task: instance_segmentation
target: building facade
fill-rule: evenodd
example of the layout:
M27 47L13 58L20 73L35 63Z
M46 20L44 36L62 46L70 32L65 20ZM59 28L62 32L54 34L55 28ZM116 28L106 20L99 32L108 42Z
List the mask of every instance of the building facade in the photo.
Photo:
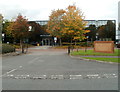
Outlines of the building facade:
M109 20L85 20L83 20L87 22L86 28L87 27L90 25L95 25L96 27L104 25L106 25ZM39 21L34 21L37 23L41 25L46 25L48 21L49 20L41 20ZM116 24L116 21L114 20L110 20L111 21Z
M114 24L115 24L116 27L116 20L83 20L87 22L86 28L87 27L89 27L91 25L95 25L96 27L97 28L103 25L107 25L108 21L110 21ZM52 37L49 35L41 35L42 40L41 41L42 46L43 45L47 45L54 44L54 37ZM41 20L39 21L35 21L36 23L42 26L46 25L48 22L48 20ZM98 34L96 34L97 38L95 39L98 39ZM94 40L89 40L92 41ZM108 32L107 34L109 34ZM113 35L115 35L114 33ZM91 39L90 37L89 39ZM114 31L115 31L115 30L114 29ZM115 37L114 36L114 38L115 38ZM100 40L100 39L99 38L99 40ZM53 43L52 44L52 42L53 42Z

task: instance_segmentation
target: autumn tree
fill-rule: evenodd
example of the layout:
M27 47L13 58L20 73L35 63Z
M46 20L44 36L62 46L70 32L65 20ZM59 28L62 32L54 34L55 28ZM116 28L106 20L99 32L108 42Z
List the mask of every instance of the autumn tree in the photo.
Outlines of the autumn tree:
M23 18L23 16L19 14L16 19L16 20L11 22L9 26L7 28L8 33L7 31L7 33L12 35L14 38L15 39L16 39L20 40L20 44L22 51L22 53L24 53L24 49L23 44L24 38L25 40L28 36L28 33L29 27L27 18L26 20L24 16Z
M86 22L84 20L85 16L84 18L82 11L74 5L70 6L68 6L67 10L66 8L66 12L64 16L63 17L63 21L62 21L64 28L63 26L62 32L61 30L62 35L67 36L69 37L71 42L73 41L71 40L81 40L79 41L86 39L84 34L89 32L89 30L84 30L86 25Z
M47 31L49 33L53 36L54 36L60 39L60 45L61 43L61 39L62 35L61 32L63 23L62 25L62 19L64 15L65 11L66 10L60 9L57 10L53 10L50 16L49 15L49 20L47 26L48 26Z
M73 40L83 40L85 39L85 35L84 34L90 31L86 30L84 30L86 25L86 22L82 20L84 20L84 18L83 14L79 8L75 8L77 7L74 5L71 6L67 6L69 7L65 10L62 10L52 11L52 13L49 20L48 25L48 31L51 35L59 37L66 37L70 39L71 43L72 43Z

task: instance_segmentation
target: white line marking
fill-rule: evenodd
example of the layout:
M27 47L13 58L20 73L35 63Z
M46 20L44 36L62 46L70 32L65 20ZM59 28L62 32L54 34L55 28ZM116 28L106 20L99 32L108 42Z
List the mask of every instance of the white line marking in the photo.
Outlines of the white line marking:
M12 70L6 73L7 74L8 74L17 70L18 69L12 69Z
M1 75L0 77L2 77L10 73L15 71L16 70L18 69L13 69L11 70L10 71L5 73L6 74Z
M40 57L36 57L38 58L35 58L27 63L31 64L35 61L40 59Z
M20 68L22 68L22 66L19 66L19 68L13 69L0 76L1 77L2 77L15 71L19 69Z

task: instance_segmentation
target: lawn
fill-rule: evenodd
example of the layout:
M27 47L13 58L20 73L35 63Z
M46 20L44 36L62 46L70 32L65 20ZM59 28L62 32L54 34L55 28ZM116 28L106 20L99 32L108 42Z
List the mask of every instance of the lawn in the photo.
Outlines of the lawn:
M114 53L104 53L94 52L94 50L87 50L85 53L85 50L80 50L77 52L78 51L71 52L71 55L79 55L83 56L81 55L86 56L90 56L88 55L97 56L116 56L120 55L120 53L119 55L120 49L115 49Z
M84 58L94 60L104 61L111 62L116 62L120 63L120 61L118 61L118 58L114 58L110 57L111 58L105 57L101 57L104 56L120 56L119 51L120 53L120 49L115 49L114 53L104 53L94 52L94 50L87 50L85 53L85 50L79 50L78 52L76 51L71 52L71 55L83 57L81 56L87 56L82 58ZM100 57L89 57L91 56L102 56Z
M115 62L120 63L120 61L118 61L118 58L109 58L97 57L82 57L86 59L96 60L109 62Z

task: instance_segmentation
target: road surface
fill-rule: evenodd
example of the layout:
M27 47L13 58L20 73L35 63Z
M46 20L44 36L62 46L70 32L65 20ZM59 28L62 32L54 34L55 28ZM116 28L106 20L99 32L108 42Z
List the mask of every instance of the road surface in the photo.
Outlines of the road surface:
M27 54L16 56L11 56L3 57L2 64L2 86L3 90L118 90L118 65L116 64L103 63L90 61L81 60L77 58L73 58L69 56L68 57L67 50L50 49L49 47L35 47L29 49L29 53Z

